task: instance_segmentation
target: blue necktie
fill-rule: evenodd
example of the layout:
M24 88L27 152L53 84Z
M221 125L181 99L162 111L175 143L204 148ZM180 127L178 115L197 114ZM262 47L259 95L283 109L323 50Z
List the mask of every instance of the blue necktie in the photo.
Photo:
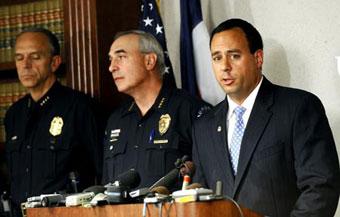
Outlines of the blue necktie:
M236 122L234 130L232 135L230 147L230 153L232 166L234 174L235 176L237 173L237 169L239 156L242 139L245 127L244 124L242 116L246 110L244 107L239 106L234 109L234 112L236 116Z

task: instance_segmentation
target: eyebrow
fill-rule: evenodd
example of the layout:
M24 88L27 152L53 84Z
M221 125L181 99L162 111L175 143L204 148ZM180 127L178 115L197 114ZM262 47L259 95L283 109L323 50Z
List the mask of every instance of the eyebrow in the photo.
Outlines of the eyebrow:
M239 53L242 51L239 49L229 49L231 50L227 50L228 55L229 54L232 53ZM211 56L213 56L217 55L221 53L225 53L220 51L216 51L212 53Z
M45 53L41 51L34 51L27 54L30 55L36 55L34 54L42 55ZM15 56L20 55L24 55L24 53L20 52L15 52L14 56L15 54Z
M120 49L113 52L116 54L123 53L127 53L124 49Z

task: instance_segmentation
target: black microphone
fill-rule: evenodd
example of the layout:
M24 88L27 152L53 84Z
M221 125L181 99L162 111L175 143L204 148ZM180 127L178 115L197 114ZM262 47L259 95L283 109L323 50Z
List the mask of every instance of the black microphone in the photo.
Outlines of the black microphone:
M141 180L139 174L136 170L132 169L131 169L117 176L116 180L112 183L110 183L104 186L106 189L105 194L108 195L108 199L109 203L117 203L126 202L130 200L128 192L129 190L134 188L138 186L139 185Z
M177 159L175 163L175 166L176 168L172 170L160 179L150 187L148 188L151 189L159 186L163 186L167 188L171 188L172 186L176 181L181 173L180 172L182 169L184 175L187 174L192 174L195 168L193 163L190 161L188 160L190 159L189 156L185 155L180 159Z
M41 205L44 207L53 207L61 205L65 205L65 196L60 194L54 194L52 195L47 195L42 197L41 201Z
M121 174L119 174L113 184L117 186L123 186L131 189L137 187L140 183L141 179L139 174L135 169L131 169Z
M172 186L178 178L179 170L180 169L176 168L172 170L171 171L156 182L148 189L152 189L159 186L163 186L168 188Z
M136 190L129 193L132 198L136 198L148 195L150 193L152 193L153 189L157 188L158 187L163 187L167 189L171 188L172 186L176 181L179 177L179 172L181 168L186 167L184 164L189 161L189 157L185 154L182 158L178 158L174 164L175 168L173 169L168 173L160 179L153 184L153 185L148 188L147 187L139 189ZM188 168L192 167L189 165L187 165Z
M78 183L77 178L77 174L75 172L71 171L69 174L69 178L71 181L72 190L74 193L78 193L78 186L77 188Z

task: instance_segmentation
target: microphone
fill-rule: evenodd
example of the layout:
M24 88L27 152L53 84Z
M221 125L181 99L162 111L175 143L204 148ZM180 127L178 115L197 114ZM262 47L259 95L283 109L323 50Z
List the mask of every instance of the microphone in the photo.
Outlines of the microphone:
M160 179L153 184L153 185L148 188L147 187L139 189L136 190L129 193L132 198L137 198L143 196L145 196L150 193L153 189L157 189L157 187L165 187L166 189L171 188L171 187L179 177L179 171L184 167L188 169L184 169L184 172L189 173L191 170L192 172L193 164L187 163L189 159L190 158L186 155L185 154L182 158L178 158L174 164L175 164L175 168L173 169Z
M167 174L160 179L149 188L150 189L152 189L156 187L161 186L169 187L175 182L178 177L179 170L180 169L176 168L172 170Z
M107 189L103 186L99 185L93 185L95 186L91 186L83 190L83 193L90 192L92 192L96 194L103 193L105 193L103 192Z
M190 161L189 160L189 156L185 155L180 159L177 159L175 163L175 168L172 170L167 174L160 179L149 188L150 189L160 186L164 186L168 188L170 188L176 181L179 176L181 170L183 170L184 175L189 174L191 174L194 170L194 164Z
M137 187L140 183L141 179L139 174L135 169L131 169L117 176L117 178L113 183L109 183L103 187L107 188L106 189L105 194L108 195L108 201L111 203L119 203L128 201L130 199L129 196L128 191L133 188Z
M72 172L69 173L69 178L71 181L71 183L72 189L74 193L78 193L78 189L77 186L78 184L77 177L76 173L72 171Z
M63 195L59 194L54 194L52 195L47 195L42 197L41 201L41 205L44 207L53 207L61 205L64 205L65 203L65 197Z
M195 189L202 188L202 185L199 183L193 183L189 185L185 188L188 190L191 189Z
M191 180L190 176L189 175L185 175L183 178L182 190L184 190L188 188L186 187L190 184Z
M180 173L183 178L182 190L188 189L187 188L191 181L191 177L194 175L195 171L195 166L193 162L191 161L185 161L183 164L182 168L180 168Z
M140 183L141 180L140 177L139 173L134 169L130 169L130 170L118 175L116 179L113 183L109 183L103 187L106 187L107 191L111 191L111 189L116 189L114 188L120 187L129 188L129 189L137 187Z
M157 186L159 187L155 187L150 190L151 193L156 194L169 195L170 193L170 191L164 186Z
M215 193L216 197L223 197L222 193L223 191L223 185L222 181L218 180L216 183Z
M160 202L167 201L172 197L170 195L169 197L170 191L164 186L158 186L153 188L149 191L151 192L147 194L143 201L145 203L156 203Z
M84 193L91 192L93 192L95 195L90 202L90 205L93 206L101 205L105 205L109 203L107 199L109 197L103 193L107 189L103 186L99 185L94 185L96 186L91 186L83 190Z
M194 175L196 167L195 169L195 167L194 163L191 161L186 161L182 164L184 165L180 168L180 172L181 176L185 177L183 176L187 175L191 177Z

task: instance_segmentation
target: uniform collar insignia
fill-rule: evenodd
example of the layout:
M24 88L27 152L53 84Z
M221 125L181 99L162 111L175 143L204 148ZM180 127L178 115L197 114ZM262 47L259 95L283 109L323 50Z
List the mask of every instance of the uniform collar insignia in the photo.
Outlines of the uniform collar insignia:
M44 106L49 100L50 98L48 95L46 96L41 100L39 104L41 105L39 106Z
M128 109L128 112L131 112L135 104L135 102L132 102Z
M159 109L163 107L163 105L166 100L165 96L164 98L163 96L158 105L158 107Z

